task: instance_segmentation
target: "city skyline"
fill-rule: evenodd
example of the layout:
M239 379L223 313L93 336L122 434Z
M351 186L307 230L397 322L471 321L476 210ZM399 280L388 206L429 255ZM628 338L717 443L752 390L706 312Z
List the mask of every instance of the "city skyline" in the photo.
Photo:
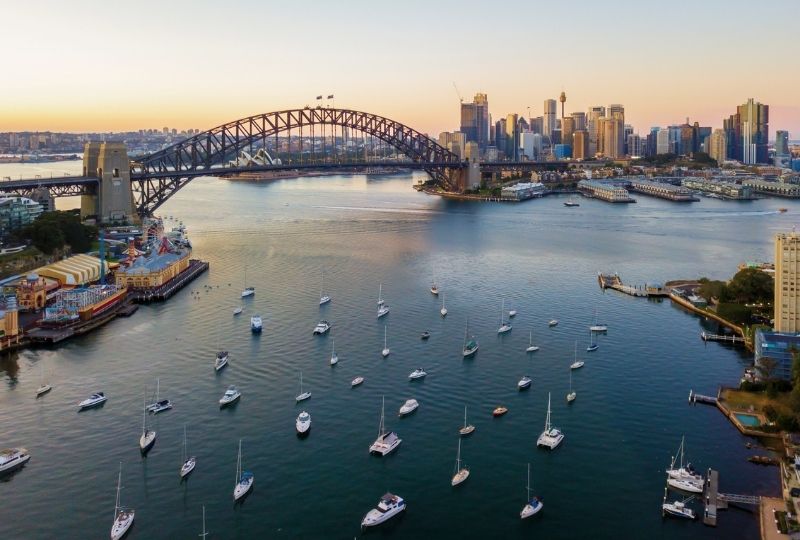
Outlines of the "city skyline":
M494 120L512 114L542 116L542 102L567 91L566 113L587 110L591 105L625 104L627 122L642 134L651 127L683 123L686 118L717 129L737 106L751 97L770 106L770 129L788 131L793 139L800 133L800 107L794 95L800 76L791 70L791 17L770 16L771 27L761 39L739 39L752 33L749 20L739 15L749 3L735 1L702 6L678 1L682 7L651 20L639 3L622 0L608 3L600 18L590 2L577 3L562 24L543 24L543 14L559 22L556 4L544 2L510 2L504 11L479 9L483 4L446 2L429 5L418 0L390 6L357 1L328 12L330 5L310 1L298 6L244 1L222 6L208 2L195 3L190 15L183 7L146 1L117 20L93 0L76 4L42 3L47 19L19 4L3 8L12 24L6 39L13 43L29 43L7 59L0 131L121 131L164 126L206 129L234 119L258 113L316 104L315 95L335 94L337 106L373 112L396 119L432 134L459 128L458 91L466 102L477 92L487 93ZM245 14L250 21L263 20L270 30L248 30L218 21L237 21ZM790 0L776 0L760 5L772 13L791 12Z

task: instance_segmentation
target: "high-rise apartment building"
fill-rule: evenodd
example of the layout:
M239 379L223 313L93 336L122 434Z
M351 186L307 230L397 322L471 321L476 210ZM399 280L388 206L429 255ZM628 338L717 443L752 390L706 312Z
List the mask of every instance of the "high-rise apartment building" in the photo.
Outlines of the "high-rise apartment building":
M641 138L638 134L631 133L626 136L626 141L627 155L639 157L643 155L643 142Z
M572 148L573 144L573 134L575 130L575 124L574 120L571 116L569 117L565 117L561 119L561 144L567 145Z
M579 129L574 131L573 136L573 148L572 155L574 159L585 159L589 156L588 152L589 136L588 131L584 129Z
M746 103L737 107L737 112L722 122L726 133L728 148L727 154L729 158L737 160L747 164L766 163L768 159L768 146L769 130L768 125L769 107L750 98Z
M787 131L781 130L776 131L775 153L780 156L789 155L789 151L788 142L789 135Z
M600 149L601 130L600 129L600 119L606 115L606 108L602 106L593 106L589 108L587 116L587 128L589 135L589 149L588 147L589 156L594 156Z
M670 143L670 131L667 129L659 129L656 135L656 155L667 154L671 152Z
M465 134L466 140L478 143L480 149L484 149L489 143L489 124L488 95L481 93L477 93L472 103L461 103L461 120L460 131Z
M556 128L557 102L553 99L548 99L544 101L543 116L543 127L542 134L546 137L551 137L553 132Z
M586 118L586 113L580 112L572 112L571 115L574 125L574 130L586 130L587 128Z
M496 122L494 128L495 138L495 146L499 152L503 152L504 155L506 151L506 118L502 118Z
M506 154L508 160L517 161L519 156L519 135L518 114L507 114L505 125L506 145Z
M798 279L800 272L800 236L797 232L788 233L780 233L775 236L775 252L774 317L775 331L780 332L800 332L800 279Z
M614 159L619 158L624 156L624 121L618 113L616 116L602 118L600 122L601 126L602 137L599 142L600 148L600 152L606 157Z
M718 165L721 165L726 159L727 145L725 129L715 129L712 133L709 139L708 150L709 156L713 159L717 161Z

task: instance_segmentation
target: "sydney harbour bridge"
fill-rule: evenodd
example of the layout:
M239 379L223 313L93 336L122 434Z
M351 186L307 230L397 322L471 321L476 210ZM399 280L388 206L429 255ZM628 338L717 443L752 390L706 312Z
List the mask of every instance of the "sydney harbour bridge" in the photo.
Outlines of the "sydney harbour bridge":
M96 216L102 221L149 215L193 179L202 176L226 176L249 172L318 170L335 174L342 171L410 169L426 171L429 186L451 192L462 192L480 184L481 175L510 170L520 172L534 170L566 168L566 162L505 161L481 162L463 159L424 134L400 122L378 115L354 110L325 107L306 107L256 115L229 122L147 155L128 156L124 143L87 143L84 153L83 174L78 176L9 180L0 182L0 193L26 196L45 187L53 197L81 195L82 214ZM244 156L261 155L268 159L240 159Z

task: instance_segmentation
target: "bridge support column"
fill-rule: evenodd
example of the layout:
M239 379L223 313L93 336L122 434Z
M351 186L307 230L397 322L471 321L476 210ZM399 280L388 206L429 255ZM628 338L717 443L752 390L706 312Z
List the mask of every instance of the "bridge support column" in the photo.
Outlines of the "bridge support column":
M99 182L96 194L82 195L81 206L81 214L83 218L94 214L100 223L117 222L135 222L139 220L135 210L130 178L130 163L125 143L120 142L90 142L85 145L83 165L85 176L97 176Z

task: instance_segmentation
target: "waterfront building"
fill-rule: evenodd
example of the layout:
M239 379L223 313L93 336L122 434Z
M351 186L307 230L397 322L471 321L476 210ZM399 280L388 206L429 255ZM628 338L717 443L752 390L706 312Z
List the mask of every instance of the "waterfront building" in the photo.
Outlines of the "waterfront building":
M0 351L18 344L22 333L19 323L19 319L17 305L17 300L15 296L2 296L0 299Z
M101 272L108 273L108 266L104 264L99 258L84 254L79 254L33 270L36 275L56 281L62 287L72 287L81 286L101 280Z
M636 192L654 196L674 201L683 202L695 201L699 200L693 196L690 190L683 186L668 183L649 180L642 178L631 178L629 181L631 190Z
M487 94L477 93L472 103L461 103L461 118L460 131L464 134L466 138L465 142L476 142L481 150L486 148L489 144L489 124L490 126L489 113L488 98Z
M4 197L0 199L0 236L4 236L7 232L20 229L32 223L42 214L43 210L42 206L34 200L24 197Z
M776 155L781 156L785 156L790 155L788 143L788 138L789 136L788 131L782 130L777 130L776 133L775 151Z
M572 153L574 159L586 159L589 155L588 149L589 137L589 133L584 129L578 129L573 134L573 144Z
M59 289L53 296L39 324L41 326L59 326L73 323L79 321L87 321L108 311L119 305L126 297L127 292L126 288L119 288L114 285L92 285L92 286L69 289Z
M180 248L174 245L166 238L162 238L161 242L152 244L150 255L129 256L115 272L115 281L118 288L127 287L137 289L146 289L159 287L177 276L189 267L190 250Z
M35 273L31 273L17 283L16 290L16 294L20 311L30 312L37 311L44 308L46 304L48 294L58 289L59 285L55 280L48 280Z
M508 200L515 200L520 201L543 196L546 191L544 184L537 182L531 182L529 183L520 183L510 186L503 187L501 191L501 198Z
M800 331L800 235L795 232L781 233L775 235L774 246L775 279L774 288L774 325L776 332L789 332L796 333Z
M725 199L740 200L749 200L753 198L753 188L722 179L706 179L698 177L692 177L686 178L681 182L683 186L693 191L712 194Z
M557 102L553 99L548 99L544 101L543 110L543 122L542 133L545 137L552 138L552 133L556 128Z
M768 151L769 129L768 125L769 107L750 98L746 103L737 107L737 112L723 121L723 128L726 132L728 148L727 154L728 158L737 160L747 164L764 163L768 162Z
M721 129L715 129L709 138L708 149L708 153L711 158L717 161L717 165L721 165L726 160L727 144L727 139L725 130Z
M761 329L756 331L754 347L755 353L754 358L759 377L768 377L790 381L792 377L793 352L800 349L800 334L791 332L774 332ZM764 368L774 363L774 368L770 373L766 373ZM768 363L764 362L767 358L772 361Z
M600 199L608 202L621 203L626 203L635 202L635 199L631 198L628 191L623 187L613 182L605 182L597 180L582 180L578 182L578 190L582 192L586 196Z
M781 181L769 181L758 179L742 180L742 185L752 188L754 192L768 195L792 198L800 198L800 185Z

